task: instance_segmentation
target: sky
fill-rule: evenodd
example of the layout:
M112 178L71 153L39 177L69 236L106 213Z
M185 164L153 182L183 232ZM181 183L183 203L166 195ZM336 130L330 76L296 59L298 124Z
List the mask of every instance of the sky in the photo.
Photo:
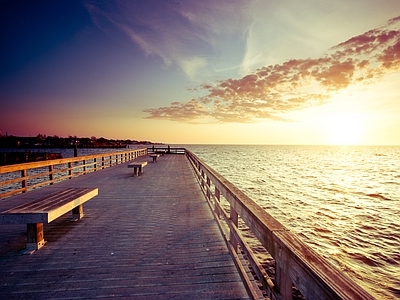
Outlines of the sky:
M143 140L172 144L255 144L308 145L400 145L400 0L279 0L146 0L79 0L0 0L0 130L2 135L28 136L47 135Z

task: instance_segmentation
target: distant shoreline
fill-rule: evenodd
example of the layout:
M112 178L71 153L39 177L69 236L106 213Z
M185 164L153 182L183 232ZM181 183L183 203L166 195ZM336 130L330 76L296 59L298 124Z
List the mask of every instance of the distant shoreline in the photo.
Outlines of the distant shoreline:
M156 145L162 143L155 143L145 140L141 141L128 139L123 140L119 139L107 139L102 137L100 138L93 137L89 138L87 137L81 138L74 136L70 136L66 138L55 136L48 136L39 134L37 137L28 137L8 136L10 135L2 136L0 134L0 148L34 149L39 148L60 148L64 149L69 148L126 148L131 145Z

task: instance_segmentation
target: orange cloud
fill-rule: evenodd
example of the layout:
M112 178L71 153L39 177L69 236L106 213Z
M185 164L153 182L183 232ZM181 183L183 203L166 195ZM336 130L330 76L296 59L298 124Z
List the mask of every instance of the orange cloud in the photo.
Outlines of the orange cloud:
M356 83L368 84L377 80L386 72L400 69L400 40L399 17L389 20L386 26L371 30L361 35L352 38L330 49L329 53L322 57L314 59L293 59L280 64L263 67L250 74L238 79L229 78L218 82L214 85L204 84L197 88L206 91L206 95L185 103L173 102L171 106L144 110L150 115L146 118L191 122L210 117L220 122L250 122L261 119L285 120L284 113L326 103L334 93Z
M396 41L398 42L392 46L387 48L379 57L379 61L381 62L383 67L389 69L395 69L399 68L400 64L400 41Z
M165 107L145 109L144 112L151 114L146 118L153 119L164 119L177 121L190 122L190 121L201 117L208 114L204 106L194 99L189 100L191 101L185 103L177 102L173 102L170 107Z

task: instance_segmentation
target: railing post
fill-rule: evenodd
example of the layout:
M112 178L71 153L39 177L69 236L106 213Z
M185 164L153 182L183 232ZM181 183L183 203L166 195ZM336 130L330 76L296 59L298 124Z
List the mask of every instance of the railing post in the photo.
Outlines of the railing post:
M230 205L230 219L234 226L238 227L238 214L234 209L232 205ZM230 241L232 245L236 252L237 252L238 248L238 243L232 231L230 233Z
M94 171L97 171L97 158L94 158Z
M69 179L73 178L72 177L72 162L69 162L68 165L68 169Z
M86 171L86 160L84 160L82 161L83 165L83 174L84 174L88 173Z
M205 185L204 180L205 177L204 170L201 170L201 178L202 176L201 185L204 190Z
M219 219L221 214L219 207L220 201L220 192L218 188L216 186L215 189L215 196L216 200L214 204L214 210L216 213L218 217Z
M207 175L206 183L208 187L207 190L206 195L208 200L210 200L210 190L211 182L209 177Z
M49 177L50 185L53 185L54 181L53 165L49 165Z
M282 297L282 300L291 300L292 298L292 284L291 280L278 263L279 262L275 262L275 279L277 287Z
M25 179L21 181L22 186L23 190L22 192L25 193L27 189L27 180ZM26 178L27 174L27 170L26 169L22 169L24 170L21 170L21 176L22 178Z
M104 169L105 167L105 158L106 157L102 156L101 169Z

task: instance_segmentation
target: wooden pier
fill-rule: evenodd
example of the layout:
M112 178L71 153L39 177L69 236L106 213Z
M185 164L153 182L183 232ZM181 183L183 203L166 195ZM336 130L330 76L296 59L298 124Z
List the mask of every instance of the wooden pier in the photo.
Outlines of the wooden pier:
M0 212L15 204L59 188L72 187L99 187L99 195L85 205L85 217L77 222L70 222L70 215L65 216L45 226L46 246L30 255L22 255L26 240L26 225L0 225L0 299L79 299L102 298L152 299L249 299L248 295L206 201L201 191L188 161L184 155L165 155L155 164L148 164L142 176L134 177L132 169L127 168L127 162L103 170L78 177L0 201Z
M325 260L236 187L208 166L194 154L180 147L177 152L169 147L164 149L143 149L0 167L0 213L30 201L67 188L98 188L98 196L85 203L85 216L77 222L71 222L71 215L65 215L44 226L46 245L31 255L25 255L26 225L0 224L0 299L79 299L102 298L148 299L304 299L373 299L373 297ZM266 254L271 256L274 273L269 275L251 248L258 241L257 249L264 248ZM146 171L138 177L128 165L133 162L153 161L149 154L161 154L156 163L145 164ZM242 232L252 233L250 244Z

